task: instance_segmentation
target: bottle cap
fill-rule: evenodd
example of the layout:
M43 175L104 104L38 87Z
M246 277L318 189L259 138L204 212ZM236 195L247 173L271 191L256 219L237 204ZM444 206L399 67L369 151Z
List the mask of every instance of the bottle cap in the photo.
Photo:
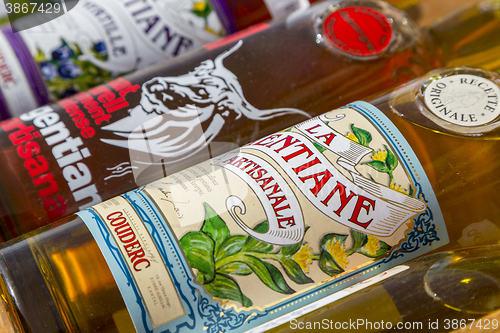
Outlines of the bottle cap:
M500 107L498 104L498 99L500 95L500 89L497 84L486 78L480 76L468 74L457 74L451 75L432 77L422 88L422 93L424 102L428 110L437 117L443 120L456 125L469 127L485 125L496 119L500 114Z
M391 109L402 117L429 129L454 135L479 137L495 136L494 130L500 127L500 74L482 69L463 66L433 70L426 75L400 86L391 93L390 102Z
M423 82L419 90L419 101L423 106L423 114L438 125L453 131L475 133L486 131L491 127L498 127L500 116L499 96L500 97L499 77L490 72L479 69L462 67L440 71L437 75L433 75Z
M372 8L360 6L351 6L338 9L328 14L323 21L323 34L331 45L349 54L356 56L371 56L376 55L385 50L389 45L392 35L392 28L389 19L382 13Z

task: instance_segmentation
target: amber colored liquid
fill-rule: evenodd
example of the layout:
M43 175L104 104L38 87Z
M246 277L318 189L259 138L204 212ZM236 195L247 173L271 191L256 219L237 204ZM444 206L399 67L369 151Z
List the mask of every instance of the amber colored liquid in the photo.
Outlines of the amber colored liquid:
M451 13L437 21L430 26L430 30L432 34L439 36L439 42L448 66L459 66L464 65L483 68L492 71L500 71L500 39L498 38L500 26L500 1L490 0L492 1L484 1L472 6Z
M399 35L398 47L390 53L371 60L354 60L335 52L317 42L313 19L327 7L320 3L289 22L281 22L262 32L245 38L241 48L224 60L224 66L237 76L245 98L253 106L261 110L280 108L296 108L315 116L354 101L380 92L417 77L441 65L440 55L429 36L410 25L405 34ZM43 201L27 171L6 133L2 132L0 136L0 163L3 175L0 179L0 234L7 240L44 225L50 221L43 206ZM133 175L103 180L110 173L105 169L130 159L129 150L102 143L99 139L106 131L96 128L96 136L90 140L83 140L93 155L85 160L103 201L146 183L136 181ZM225 121L224 127L214 141L239 146L307 119L302 115L293 114L260 121L251 120L243 116L238 118L234 111ZM191 71L203 61L214 58L230 48L232 44L209 51L200 51L167 63L155 66L127 77L130 82L140 85L154 77L183 75ZM50 171L59 185L59 194L66 200L67 210L59 218L78 212L81 203L76 203L51 152L52 147L47 147L42 138L38 141L42 147L39 154L46 157L50 166ZM148 183L206 159L206 155L198 154L180 163L166 164L164 169L148 173ZM126 96L132 106L137 105L140 99L140 89L135 94L131 93ZM72 121L65 118L65 123L75 138L79 134ZM128 108L113 113L114 120L128 115ZM67 114L57 105L62 120ZM212 157L225 152L212 150Z
M79 217L73 216L66 223L62 221L53 226L47 226L33 233L4 244L1 250L0 272L6 284L10 288L9 295L5 292L4 298L10 298L24 329L28 332L39 332L40 322L49 328L44 332L126 332L125 327L131 328L130 320L117 286L96 243ZM476 235L470 235L471 225L487 221L496 227L500 227L500 198L497 193L500 183L497 153L500 149L500 141L491 132L488 139L472 138L446 134L417 125L398 116L389 109L388 103L391 95L386 95L371 102L384 112L399 129L410 144L427 174L435 193L447 227L450 243L434 251L445 251L459 248L465 230L469 230L467 241L473 245L497 243L498 239L479 234L492 232L474 228ZM390 297L380 287L373 295L381 294L380 299ZM33 299L49 300L41 305ZM358 297L354 295L355 303L359 302ZM445 312L435 311L436 315ZM428 230L430 236L434 230ZM321 311L331 311L327 308ZM399 320L397 316L392 320Z
M500 229L500 197L497 192L500 185L498 152L500 151L500 137L498 130L485 134L486 138L478 138L456 135L444 134L435 129L431 130L421 125L416 125L398 116L389 109L387 102L388 95L372 102L376 106L383 111L398 128L409 143L422 165L435 193L446 224L450 240L449 244L439 250L450 250L465 246L472 246L498 243L498 237Z
M307 332L307 325L311 326L315 323L322 323L332 327L346 323L341 331L352 332L447 332L462 328L488 327L485 331L500 327L498 320L479 321L486 313L497 310L500 304L497 295L500 290L498 268L498 247L492 248L485 247L461 251L452 254L442 253L415 260L410 263L408 269L374 284L346 297L333 302L289 322L284 323L267 331L273 333ZM436 266L444 263L449 263L450 269L444 269L439 277L434 272ZM436 293L434 297L428 293Z
M3 297L10 297L15 300L15 312L21 332L135 332L132 322L113 277L100 251L88 230L79 218L69 218L70 221L56 228L49 229L42 233L28 238L19 238L17 242L3 252L0 261L3 279L10 292L9 296L3 291Z

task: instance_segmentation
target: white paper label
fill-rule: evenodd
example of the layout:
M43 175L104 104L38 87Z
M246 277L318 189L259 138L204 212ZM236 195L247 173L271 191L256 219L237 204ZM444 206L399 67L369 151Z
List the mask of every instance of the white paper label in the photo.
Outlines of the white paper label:
M500 93L500 89L496 84L485 78L473 75L465 74L448 76L434 80L427 86L424 95L425 104L430 111L436 116L446 121L457 125L470 127L484 125L496 119L500 113L500 109L498 106L498 100Z

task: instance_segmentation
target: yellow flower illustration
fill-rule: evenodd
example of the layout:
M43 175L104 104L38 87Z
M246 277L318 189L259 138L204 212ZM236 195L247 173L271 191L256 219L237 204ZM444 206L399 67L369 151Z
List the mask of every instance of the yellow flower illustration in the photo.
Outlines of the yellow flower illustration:
M380 161L385 162L385 161L387 157L387 151L382 151L380 150L378 151L372 155L372 159Z
M343 269L349 264L349 261L347 255L345 251L345 245L343 245L341 241L336 238L333 238L327 242L326 245L326 249L328 253L332 256L337 264Z
M204 12L206 9L207 5L206 1L200 1L193 4L193 9L196 11L200 12Z
M375 237L370 235L367 235L368 239L367 243L363 246L362 250L367 253L371 256L375 256L378 250L380 250L380 247L378 238Z
M404 194L407 195L409 194L408 190L405 189L400 185L393 182L390 184L390 188L394 190Z
M313 249L308 247L308 243L304 243L306 244L303 244L299 251L296 252L293 256L293 260L300 265L301 268L303 272L308 273L309 273L309 266L312 262L312 253Z
M352 141L360 143L359 142L359 141L355 135L353 133L349 132L347 136L347 138L351 140Z

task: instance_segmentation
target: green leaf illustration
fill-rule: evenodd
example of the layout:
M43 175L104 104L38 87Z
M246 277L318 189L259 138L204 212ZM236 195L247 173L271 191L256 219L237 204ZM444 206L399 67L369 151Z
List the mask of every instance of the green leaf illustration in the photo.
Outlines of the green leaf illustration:
M293 281L298 284L314 283L313 282L315 281L305 275L301 268L299 264L293 260L288 258L283 258L278 262L280 262L288 277Z
M328 252L327 247L327 243L335 238L339 241L344 245L348 235L344 235L332 233L333 234L328 234L323 237L321 241L321 252L320 256L319 265L322 271L328 275L333 276L338 274L344 272L344 269L338 264L333 256Z
M240 252L247 239L247 236L239 235L234 235L225 239L225 240L219 247L216 253L216 260L217 260L230 256L234 255Z
M195 8L190 11L197 16L204 18L207 18L211 12L213 10L208 2L209 1L199 1L199 2L195 4Z
M239 262L231 262L217 269L217 273L226 274L232 274L245 276L251 274L253 271L246 264Z
M302 247L303 240L302 238L302 241L293 245L288 246L284 246L280 249L279 254L281 254L285 256L289 256L295 254L298 250L299 252L301 245ZM306 228L305 226L304 236L310 227L311 226L307 226Z
M366 234L353 229L351 231L351 235L353 239L353 245L351 249L347 252L347 255L350 255L356 252L358 252L359 249L365 245L368 239L368 237Z
M80 49L78 45L77 44L73 44L73 49L75 56L79 56L83 54Z
M230 232L225 222L221 218L213 209L211 206L204 202L203 204L205 209L205 219L201 231L205 233L210 236L215 243L215 253L217 253L218 249L225 239L229 237Z
M387 166L390 171L391 171L395 170L398 164L398 162L397 158L393 152L385 145L384 146L387 152L386 163Z
M249 307L253 304L251 300L243 294L237 282L230 277L222 274L217 274L214 279L211 283L205 285L206 290L210 293L215 297L236 301L240 303L245 307Z
M371 258L377 258L382 256L386 254L390 251L391 247L386 243L380 240L378 246L379 244L380 249L376 251L376 252L374 255L367 252L362 249L358 250L358 254L359 253Z
M339 240L342 244L345 244L345 242L348 237L348 235L344 235L332 233L333 234L326 234L322 239L320 245L321 243L321 249L324 250L322 249L326 250L326 243L331 240L335 238Z
M321 153L322 153L326 150L327 150L326 148L319 144L315 142L313 144L317 150Z
M196 269L203 275L203 284L212 282L215 277L214 247L214 241L205 233L197 231L193 231L185 234L180 240L180 244L191 267Z
M61 38L61 42L62 46L67 46L73 53L74 55L74 51L72 45L71 45L63 38Z
M249 235L242 249L242 251L254 252L267 253L271 252L274 248L272 244L265 243L258 240L250 236ZM255 226L253 230L260 233L264 233L268 231L268 223L269 222L265 221Z
M272 290L284 294L291 294L295 292L291 287L289 287L281 273L275 266L250 255L244 255L242 259L244 263L248 265L264 284Z
M331 276L334 276L343 272L345 271L339 266L331 255L326 251L322 251L320 255L319 265L322 271L327 274Z
M41 49L37 47L37 53L34 59L37 63L40 62L42 62L46 60L46 56L45 55Z
M372 137L370 133L367 131L356 127L352 124L351 123L351 128L353 133L358 140L358 142L362 145L366 147L368 147L370 142L372 141Z
M375 169L377 171L385 173L389 173L390 171L385 162L377 160L371 160L373 161L362 163L368 165Z

